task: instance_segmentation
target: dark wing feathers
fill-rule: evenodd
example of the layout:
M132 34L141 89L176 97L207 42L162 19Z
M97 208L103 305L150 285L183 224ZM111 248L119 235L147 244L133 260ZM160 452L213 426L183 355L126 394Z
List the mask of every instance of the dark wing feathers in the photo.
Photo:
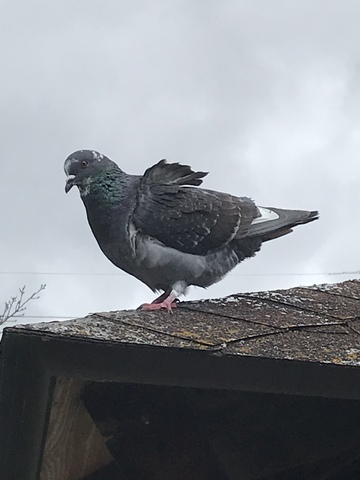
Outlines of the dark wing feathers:
M239 259L241 261L254 255L260 248L262 243L285 235L292 232L292 227L310 222L318 219L319 215L317 211L287 210L269 207L264 210L274 212L278 217L272 220L268 219L262 222L251 224L245 233L239 230L237 235L231 244ZM264 207L259 207L261 211Z
M263 242L265 241L277 238L291 232L292 227L299 225L308 223L318 219L320 214L316 211L288 210L271 207L265 207L278 215L278 219L270 220L265 222L252 225L251 226L248 232L248 236L261 237Z
M186 165L182 165L178 163L174 163L168 164L165 159L163 159L153 166L146 170L141 181L142 185L158 185L162 184L171 185L190 185L199 186L202 182L202 178L206 176L209 172L196 172L192 171L191 167Z
M133 214L133 224L145 234L155 238L167 246L188 253L204 255L210 251L219 248L233 239L239 230L246 232L252 221L258 214L257 208L249 198L238 198L227 194L188 187L182 185L196 185L201 183L201 178L207 174L203 172L193 172L189 167L176 164L167 164L162 161L146 171L140 185L136 207Z
M140 182L136 205L133 214L134 225L144 234L153 237L165 245L186 253L204 255L231 242L240 260L253 254L258 251L262 242L290 233L292 227L318 219L318 213L295 210L286 210L274 208L266 209L275 213L276 218L263 221L259 218L257 222L253 223L261 215L260 210L252 200L246 197L236 197L224 193L194 188L202 183L202 178L208 173L192 171L190 167L178 164L167 164L165 160L161 161L147 170Z

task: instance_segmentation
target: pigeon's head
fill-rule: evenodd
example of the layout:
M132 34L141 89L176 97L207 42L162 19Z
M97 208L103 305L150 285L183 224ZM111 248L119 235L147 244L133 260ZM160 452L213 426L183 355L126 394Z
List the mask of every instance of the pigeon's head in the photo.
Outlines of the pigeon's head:
M92 177L96 176L105 166L112 165L116 165L111 160L99 152L92 150L80 150L71 154L65 161L64 166L64 170L67 177L65 188L65 192L68 193L73 186L77 186L81 193L85 191Z

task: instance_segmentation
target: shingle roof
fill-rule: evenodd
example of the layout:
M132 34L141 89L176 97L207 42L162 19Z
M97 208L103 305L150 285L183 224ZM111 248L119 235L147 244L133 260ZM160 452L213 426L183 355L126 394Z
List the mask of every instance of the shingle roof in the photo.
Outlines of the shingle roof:
M30 332L65 338L81 338L99 342L104 341L118 344L122 344L209 351L221 355L259 357L294 360L356 366L360 366L360 280L354 280L336 284L317 285L310 287L297 287L292 289L238 294L219 299L199 301L181 302L172 315L167 312L119 311L90 314L84 318L61 322L52 322L12 327L16 330L23 329Z
M5 328L1 344L0 381L0 448L6 461L0 468L1 478L19 478L30 480L37 479L44 447L44 438L49 432L49 411L58 405L54 392L54 385L68 384L84 385L88 382L108 382L121 385L153 386L203 389L210 390L295 395L359 401L360 395L360 281L350 281L339 284L299 287L287 290L238 294L221 299L180 303L173 315L165 312L121 311L92 314L84 318L67 321L27 325ZM64 396L69 395L66 386Z

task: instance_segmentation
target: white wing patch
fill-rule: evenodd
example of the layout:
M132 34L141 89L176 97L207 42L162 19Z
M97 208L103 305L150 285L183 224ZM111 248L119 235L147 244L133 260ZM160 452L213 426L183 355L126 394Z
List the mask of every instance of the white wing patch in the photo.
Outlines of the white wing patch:
M138 232L133 222L131 220L128 225L128 232L130 244L132 250L135 255L136 252L136 239Z
M262 207L258 207L258 208L260 212L261 216L253 220L252 225L262 223L268 221L275 220L279 218L279 215L275 212L269 209Z

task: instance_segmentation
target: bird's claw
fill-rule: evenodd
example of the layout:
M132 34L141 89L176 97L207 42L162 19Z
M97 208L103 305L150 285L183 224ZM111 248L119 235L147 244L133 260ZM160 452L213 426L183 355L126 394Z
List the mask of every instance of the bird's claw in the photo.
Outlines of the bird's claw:
M163 302L159 303L148 303L142 304L139 308L140 310L147 311L155 311L163 309L166 309L169 313L173 313L173 308L177 307L176 306L176 302L174 301L168 301L164 300Z

